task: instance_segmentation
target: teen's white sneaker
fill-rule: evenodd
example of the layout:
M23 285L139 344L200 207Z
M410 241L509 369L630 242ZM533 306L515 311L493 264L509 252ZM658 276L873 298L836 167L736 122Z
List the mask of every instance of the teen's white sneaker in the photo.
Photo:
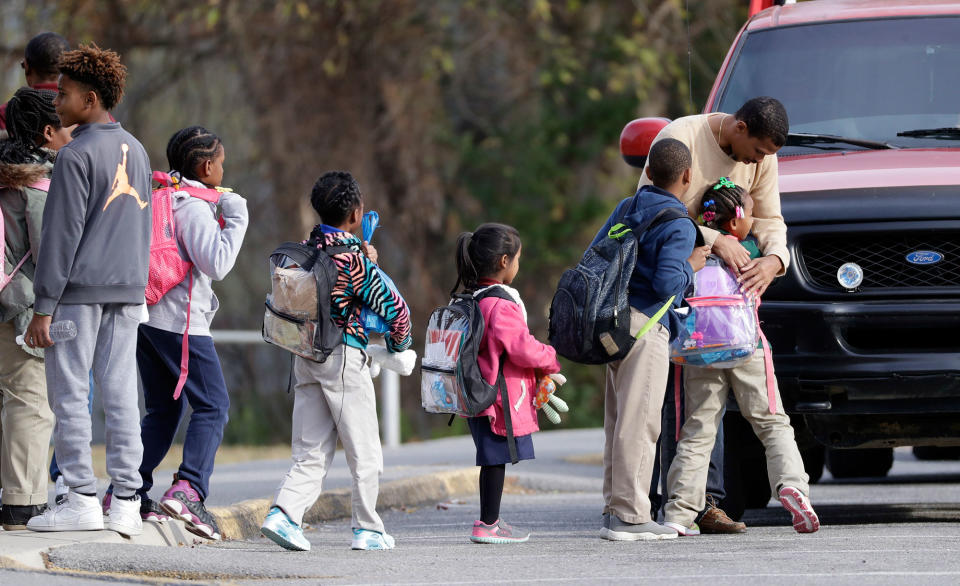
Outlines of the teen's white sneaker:
M65 500L68 492L68 488L65 483L64 478L61 473L57 478L55 482L55 503L59 504Z
M104 516L105 528L116 532L128 537L142 534L142 520L140 514L140 499L139 496L131 500L120 498L112 498L108 516Z
M77 493L70 490L63 501L52 508L47 509L43 514L31 518L27 523L27 529L42 532L73 531L100 530L104 529L104 521L100 507L100 503L96 496L88 496Z

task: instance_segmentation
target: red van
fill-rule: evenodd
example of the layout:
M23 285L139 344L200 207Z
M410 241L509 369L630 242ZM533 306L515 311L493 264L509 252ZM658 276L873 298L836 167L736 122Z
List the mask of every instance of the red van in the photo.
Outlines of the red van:
M784 103L790 119L790 138L778 154L782 208L792 260L788 272L768 289L759 315L773 348L778 380L812 479L819 479L825 461L834 477L882 476L891 468L893 446L960 446L960 3L934 0L817 0L767 8L752 17L737 35L710 92L704 112L732 112L753 96L772 96ZM760 445L739 415L728 411L726 431L728 514L741 513L744 506L764 506L770 498ZM639 125L654 136L666 121L646 118Z

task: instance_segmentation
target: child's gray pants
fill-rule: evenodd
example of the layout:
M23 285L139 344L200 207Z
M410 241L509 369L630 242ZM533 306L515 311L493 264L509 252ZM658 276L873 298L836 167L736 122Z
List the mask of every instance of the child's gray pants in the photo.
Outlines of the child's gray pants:
M140 434L136 357L137 331L143 305L121 304L93 304L71 305L60 304L54 312L53 322L72 320L76 325L79 334L73 340L56 343L45 351L45 366L49 403L56 417L53 437L58 464L67 486L77 493L96 494L97 482L91 461L92 420L88 409L89 373L92 368L95 387L102 400L105 416L106 448L106 467L117 497L133 496L142 483L139 471L143 451Z

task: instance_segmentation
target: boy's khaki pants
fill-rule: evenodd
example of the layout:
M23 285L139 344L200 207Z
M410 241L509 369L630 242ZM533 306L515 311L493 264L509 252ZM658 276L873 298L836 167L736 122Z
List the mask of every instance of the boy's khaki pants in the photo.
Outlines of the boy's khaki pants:
M661 411L668 374L669 362L668 354L669 336L667 328L658 323L634 344L629 353L622 360L608 364L606 371L604 426L605 440L603 460L604 470L603 483L604 513L612 513L624 522L637 524L649 522L651 506L648 493L654 464L657 457L656 443L660 433ZM630 332L635 335L650 318L640 312L631 308Z
M338 439L342 443L347 462L353 477L352 496L352 527L384 532L383 522L375 510L383 464L374 388L369 372L366 353L356 348L342 345L333 351L323 364L297 357L294 372L296 378L292 436L292 465L278 489L274 502L298 525L302 525L303 516L321 494L323 482L333 461Z
M1 322L0 327L0 409L0 486L3 490L2 504L13 506L41 505L47 502L47 467L50 439L54 423L54 417L48 403L43 360L27 354L15 342L16 333L12 322Z
M693 523L697 515L705 506L705 489L710 455L729 390L732 389L742 414L750 424L765 448L769 484L775 496L782 486L791 486L809 496L809 477L806 473L788 416L784 413L780 392L776 390L776 414L770 414L767 393L763 351L758 349L748 363L729 369L711 369L686 366L684 370L686 416L676 454L668 474L668 501L665 507L665 520L687 527Z

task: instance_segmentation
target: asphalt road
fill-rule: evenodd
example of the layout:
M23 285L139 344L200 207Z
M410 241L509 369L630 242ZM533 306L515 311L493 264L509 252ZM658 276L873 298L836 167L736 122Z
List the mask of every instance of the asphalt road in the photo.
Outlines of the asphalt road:
M522 463L507 472L515 480L512 492L504 496L503 519L535 533L529 543L515 546L479 546L467 540L478 509L477 496L464 498L464 504L440 510L433 506L384 513L387 529L397 537L397 549L385 552L356 552L349 550L349 520L326 523L307 532L314 548L308 553L286 552L263 538L189 548L158 548L123 545L79 545L56 549L48 556L58 578L92 583L103 572L112 572L111 580L127 581L181 579L217 582L256 580L258 584L483 584L493 582L522 583L644 583L662 580L706 580L726 584L812 583L851 584L939 584L960 582L960 462L919 462L906 450L898 450L890 477L877 481L839 482L828 478L813 487L813 501L824 527L815 535L797 535L790 526L788 516L777 504L747 512L748 533L740 536L703 536L656 543L612 543L598 538L601 502L598 466L565 462L565 455L598 453L598 430L543 433L537 437L538 460ZM424 466L425 460L445 466L471 464L472 454L459 438L402 447L394 457L395 472L402 466ZM59 584L47 574L0 571L0 584ZM339 455L335 467L345 468Z

